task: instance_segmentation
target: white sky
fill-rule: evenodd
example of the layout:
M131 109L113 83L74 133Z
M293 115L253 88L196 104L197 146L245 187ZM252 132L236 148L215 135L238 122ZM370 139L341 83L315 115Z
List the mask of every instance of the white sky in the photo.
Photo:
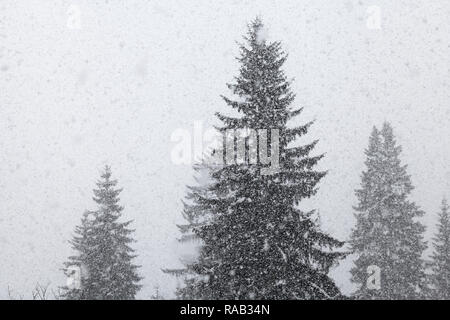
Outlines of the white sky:
M405 1L328 1L211 1L207 0L175 1L100 1L0 0L0 204L0 298L6 298L8 284L16 295L28 296L36 282L64 285L65 280L60 268L70 252L68 241L84 210L94 208L91 191L103 165L109 163L124 190L121 196L126 218L135 220L138 260L144 280L140 298L149 298L155 285L159 285L164 295L170 297L174 281L159 270L176 265L178 250L174 239L179 235L174 223L180 222L181 201L193 174L190 166L176 166L171 161L171 133L178 128L193 130L194 121L204 121L205 128L215 123L214 112L228 110L218 95L229 93L225 85L237 74L237 44L246 29L246 23L259 14L267 26L269 39L281 41L289 56L285 69L288 76L294 78L293 90L297 94L296 105L306 107L298 123L317 119L305 142L320 139L316 153L327 152L320 168L330 170L315 198L304 205L320 209L324 229L345 241L354 222L352 208L356 204L353 190L358 186L370 129L386 120L392 123L416 189L412 197L427 213L426 224L433 224L443 194L450 195L450 151L449 145L450 103L450 2L443 0ZM381 30L367 28L367 8L374 5L381 9ZM333 273L345 293L351 288L347 271L350 264L346 262ZM80 13L79 29L73 18L78 9Z

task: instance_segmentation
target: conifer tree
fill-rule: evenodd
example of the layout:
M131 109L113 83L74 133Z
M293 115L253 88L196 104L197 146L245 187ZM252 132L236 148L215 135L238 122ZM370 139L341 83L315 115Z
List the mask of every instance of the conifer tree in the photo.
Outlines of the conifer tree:
M117 180L111 180L111 169L107 165L97 184L97 189L94 189L94 200L98 206L97 211L89 211L84 214L80 226L76 226L75 235L70 243L76 254L65 263L66 274L78 270L77 275L79 283L71 288L65 287L63 296L67 299L94 300L127 300L134 299L140 288L139 282L141 278L137 272L138 267L132 261L136 256L130 245L134 242L132 236L133 230L128 227L132 221L121 222L123 207L119 205L119 195L122 190L116 188Z
M431 298L435 299L450 300L450 209L446 199L443 199L442 204L441 211L439 215L438 229L436 235L433 239L433 247L434 251L431 257L431 269L432 273L430 277L431 287Z
M418 299L424 283L424 262L421 255L427 246L423 240L424 226L416 219L424 215L422 211L412 202L408 198L413 188L410 177L407 173L407 167L400 162L401 147L396 144L392 128L389 123L384 123L382 130L373 129L366 152L366 169L362 174L361 188L355 191L359 204L355 207L357 223L352 233L350 243L353 251L357 256L351 271L353 282L358 285L358 290L354 293L356 297L362 299ZM368 285L371 267L379 268L380 276L375 287Z
M287 122L301 113L301 109L293 110L291 104L294 99L290 84L281 68L287 58L279 42L267 42L262 22L258 18L250 24L245 43L240 46L241 55L238 59L241 64L239 75L229 87L236 98L224 98L225 102L240 115L233 117L217 113L223 125L217 129L224 133L240 129L267 130L268 148L273 156L274 145L278 144L279 168L268 174L259 154L257 164L251 163L247 155L245 163L232 162L220 167L211 167L211 183L199 189L192 188L190 195L192 202L189 208L206 216L204 224L192 228L193 233L201 240L202 244L198 259L186 267L196 275L188 280L183 290L194 299L334 299L343 297L334 283L327 275L330 268L344 254L335 250L344 244L321 231L314 217L315 211L304 212L298 206L301 200L313 196L317 190L317 184L327 173L312 169L323 156L309 156L317 141L301 146L292 146L296 138L306 134L311 123L296 127L289 127ZM258 134L258 149L262 148L265 138ZM279 140L273 140L272 130L278 130ZM226 159L225 145L219 155ZM252 147L247 139L246 148L247 154Z

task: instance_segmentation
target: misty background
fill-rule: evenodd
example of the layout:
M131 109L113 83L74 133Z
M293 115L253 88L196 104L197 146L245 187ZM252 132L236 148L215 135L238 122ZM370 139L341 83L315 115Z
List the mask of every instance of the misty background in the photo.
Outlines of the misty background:
M85 209L93 209L92 190L104 165L109 163L123 190L121 197L125 219L133 219L140 274L144 277L138 298L149 299L158 285L165 298L172 298L176 280L160 270L180 266L178 259L183 252L175 239L180 235L175 223L181 223L181 204L187 185L193 182L191 166L173 164L170 153L176 144L169 137L179 128L192 132L195 121L202 121L205 129L215 124L215 112L229 110L219 94L229 94L226 85L238 72L238 45L249 21L259 15L268 29L268 40L280 40L289 57L285 65L286 76L295 79L291 89L298 95L293 106L305 106L305 111L295 120L297 125L316 119L315 123L302 142L320 140L315 153L327 153L318 168L329 170L314 198L304 203L303 208L317 208L320 212L322 228L341 240L347 240L354 223L352 205L356 204L354 189L358 188L370 131L386 120L392 123L398 142L403 148L402 161L408 166L415 188L411 198L427 212L422 221L428 226L427 235L432 235L442 197L450 194L450 19L450 2L444 0L364 1L345 0L339 1L241 1L175 0L78 1L0 0L0 298L8 298L8 285L14 295L28 297L37 282L55 288L66 283L61 267L71 252L68 242ZM351 293L350 256L331 272L344 293ZM380 28L370 22L373 6L380 11Z

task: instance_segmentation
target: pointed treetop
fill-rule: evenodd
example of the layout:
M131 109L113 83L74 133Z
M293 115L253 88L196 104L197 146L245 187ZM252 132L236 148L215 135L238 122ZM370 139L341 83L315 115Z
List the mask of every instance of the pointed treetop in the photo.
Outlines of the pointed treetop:
M266 44L268 33L261 19L257 16L248 26L247 36L244 36L244 39L249 42L252 48L256 48Z
M450 209L448 203L447 199L448 198L444 197L441 203L441 205L442 211L448 213L449 209Z
M373 137L378 137L380 133L377 127L374 125L372 129L371 135L371 139Z
M249 27L249 32L252 37L255 37L255 40L259 43L261 43L267 40L262 37L265 30L264 29L264 25L259 17L256 17L255 20L252 21L250 26Z
M115 212L120 212L123 208L118 205L119 200L118 195L122 192L122 188L116 188L118 181L115 179L111 179L112 175L111 168L110 166L106 165L101 175L101 179L96 182L97 188L93 190L94 194L93 200L97 203L102 204L109 208L110 211Z
M105 165L104 169L103 170L103 174L102 172L101 177L107 181L109 181L110 178L112 174L111 170L111 166L109 165Z
M380 131L374 126L371 134L369 140L369 146L366 150L366 155L373 155L378 156L382 155L383 158L389 162L397 163L395 164L400 166L400 159L397 158L401 154L402 148L396 141L392 126L389 122L384 122Z
M380 142L380 133L376 126L373 126L373 128L371 134L369 138L369 145L367 151L366 149L366 154L369 154L378 151L379 146Z
M395 140L393 132L393 129L390 123L388 122L384 122L383 125L381 132L381 133L384 138L385 143L391 144L395 144Z
M100 176L102 178L96 182L99 187L103 187L107 189L108 189L112 186L114 186L117 184L117 180L113 179L111 179L112 175L111 166L107 165L106 164Z

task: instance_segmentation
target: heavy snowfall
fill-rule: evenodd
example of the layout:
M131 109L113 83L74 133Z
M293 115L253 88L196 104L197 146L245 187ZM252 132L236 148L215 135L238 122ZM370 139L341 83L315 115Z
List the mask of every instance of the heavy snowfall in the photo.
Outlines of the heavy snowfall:
M237 300L407 300L450 300L450 20L450 3L443 1L408 0L270 1L86 1L36 2L23 0L0 2L0 299L71 300Z

